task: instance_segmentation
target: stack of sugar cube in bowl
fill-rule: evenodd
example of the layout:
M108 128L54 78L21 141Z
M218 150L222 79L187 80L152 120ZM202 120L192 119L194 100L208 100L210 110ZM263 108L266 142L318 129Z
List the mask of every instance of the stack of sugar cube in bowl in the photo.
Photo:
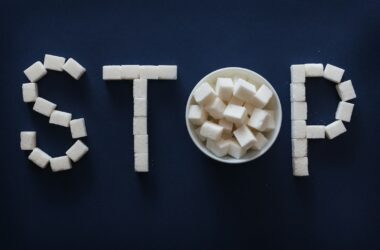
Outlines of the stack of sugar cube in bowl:
M257 73L247 69L235 67L230 67L217 70L204 77L194 88L188 99L186 110L186 124L191 138L198 148L207 155L216 160L226 163L242 163L255 159L263 154L269 149L276 139L280 129L282 116L281 105L277 94L269 82Z

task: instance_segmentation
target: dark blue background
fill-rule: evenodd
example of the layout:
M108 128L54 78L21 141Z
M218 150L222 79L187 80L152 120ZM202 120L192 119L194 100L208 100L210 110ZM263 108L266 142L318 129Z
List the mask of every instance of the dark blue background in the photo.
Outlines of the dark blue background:
M379 249L380 170L378 162L379 132L380 1L374 1L199 1L178 2L160 1L9 1L0 3L0 93L2 121L0 127L0 249L310 249ZM225 66L240 66L254 70L268 79L279 93L283 107L283 121L280 135L271 150L256 161L239 166L224 165L207 158L193 144L186 131L184 114L187 98L194 85L207 73ZM358 96L352 122L347 124L348 132L336 139L309 142L310 178L297 179L292 176L290 138L289 67L292 63L331 63L347 70L343 79L352 79ZM19 131L24 130L37 130L38 145L53 156L60 156L73 142L68 129L48 124L48 119L32 111L32 106L22 102L21 85L26 79L22 71L37 60L42 60L45 52L76 59L89 70L79 82L65 74L50 72L39 84L40 95L58 104L58 109L74 113L74 118L85 117L89 136L85 140L91 151L71 171L56 174L38 168L27 160L28 153L19 150ZM133 171L132 98L132 81L105 83L101 78L101 66L107 64L177 64L179 79L175 81L150 81L149 89L150 174L140 176ZM310 124L327 124L332 121L339 100L332 83L322 80L311 80L307 85Z

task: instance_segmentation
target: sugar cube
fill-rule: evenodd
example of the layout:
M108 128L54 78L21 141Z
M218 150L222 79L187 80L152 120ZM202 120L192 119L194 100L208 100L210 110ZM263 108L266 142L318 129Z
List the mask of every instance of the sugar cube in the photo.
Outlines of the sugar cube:
M260 150L267 144L268 140L262 133L258 132L253 134L255 135L255 136L257 140L257 141L253 143L252 148L252 149L256 150Z
M290 69L291 73L291 82L294 83L305 83L305 65L301 64L297 65L291 65Z
M241 100L236 97L233 96L228 103L228 104L232 104L236 105L241 106L244 104L244 101Z
M128 80L135 79L139 78L139 72L140 66L138 65L121 65L121 78L124 80Z
M20 146L21 150L33 150L35 147L36 149L36 132L32 131L22 131L20 134Z
M346 81L336 85L336 88L339 95L342 101L347 101L356 98L356 94L353 87L351 80L347 80L349 81Z
M158 68L158 79L169 80L176 80L177 78L177 65L159 65Z
M43 98L39 97L37 97L33 107L33 110L45 116L50 117L50 116L56 107L57 105Z
M22 84L22 87L23 101L28 103L29 102L35 102L38 96L38 88L36 83L26 83Z
M319 63L308 63L310 64L305 64L305 73L306 77L323 77L324 71L323 64Z
M24 73L31 83L32 82L36 82L41 79L41 78L47 74L47 71L44 66L40 61L38 61L36 62L26 69L25 68Z
M139 68L139 77L143 79L158 79L159 72L158 67L159 66L149 65L141 65Z
M56 110L54 110L51 114L49 121L49 123L62 126L65 127L69 127L72 116L72 114L70 113L65 112Z
M200 131L201 127L200 127L196 129L195 132L198 137L200 140L201 141L203 142L206 141L206 138L200 134Z
M306 120L307 118L307 103L305 102L292 102L291 105L291 119L294 120Z
M255 136L251 130L245 125L244 125L240 127L233 132L234 135L237 140L242 148L247 149L253 146L253 144L257 142L257 140Z
M147 98L147 87L148 89L147 79L134 79L133 82L133 97L136 98Z
M204 82L196 89L195 90L193 95L196 102L201 105L205 105L212 101L216 98L216 93L213 88L212 88L208 82Z
M352 111L353 113L354 104L342 101L340 102L339 102L337 110L335 115L335 119L344 121L349 122L351 121Z
M71 169L72 167L70 159L68 156L62 156L58 157L55 157L50 159L50 165L53 172L63 171Z
M339 83L341 80L345 70L335 66L328 64L327 64L325 68L323 77L326 79L327 79L336 83Z
M88 136L87 135L87 132L85 124L85 122L84 118L80 118L78 119L74 119L70 121L70 127L72 138L75 139Z
M134 116L147 116L147 99L145 98L134 98Z
M107 66L103 66L102 76L103 80L121 80L121 66L119 65L105 65Z
M229 133L231 133L233 129L233 123L225 119L220 119L218 123L219 125L223 127L224 131L224 132Z
M261 85L250 101L255 106L259 108L262 108L266 106L269 102L273 95L273 93L269 87L264 84L262 85Z
M307 126L306 125L306 121L304 120L293 120L291 123L291 138L294 139L302 139L306 138L306 130Z
M325 137L325 126L319 125L308 125L306 129L306 137L309 139L324 139Z
M133 120L133 134L136 135L146 135L147 133L147 117L134 117Z
M134 152L137 153L148 153L148 135L134 135Z
M239 159L245 155L247 151L247 149L242 148L239 143L238 143L236 139L228 139L229 145L228 155L229 155L236 159Z
M234 84L231 78L217 78L216 85L216 92L220 99L227 102L232 98L234 88Z
M47 54L45 54L44 61L44 67L49 70L59 71L63 71L63 66L64 64L66 59L63 57Z
M292 139L292 156L295 157L303 157L307 156L307 139Z
M346 132L346 129L342 121L340 120L336 120L338 121L333 122L325 127L326 135L329 139L332 139Z
M214 154L218 157L222 157L226 155L229 149L229 145L228 141L224 140L215 141L208 139L206 143L206 147Z
M265 131L267 123L267 121L269 117L269 113L263 109L255 108L249 120L247 125L259 131Z
M264 111L268 112L268 117L266 123L264 127L265 127L264 132L266 132L274 130L276 128L275 115L275 111L273 110L266 110Z
M136 153L134 154L135 158L134 162L135 164L135 172L148 172L149 170L149 158L148 153Z
M206 121L207 117L207 113L201 106L197 105L191 105L189 109L188 116L189 121L193 124L196 125L200 125L204 123Z
M77 140L66 152L66 155L74 162L76 162L80 160L89 150L89 149L81 140Z
M29 154L28 159L41 168L45 168L49 162L51 158L49 155L40 149L36 147L37 148L34 148L32 152Z
M241 124L246 120L247 116L247 112L245 107L240 106L233 104L228 104L225 109L223 113L224 116L226 120L230 121L237 124Z
M223 130L223 127L219 125L209 121L207 121L201 126L200 131L200 135L206 138L217 141L218 140L221 138Z
M238 79L235 83L233 93L234 96L242 100L243 101L249 101L252 99L256 92L256 88L255 85L254 85L249 82L242 79Z
M86 71L86 69L75 60L73 58L69 58L63 66L63 70L65 71L71 76L75 79L78 80Z
M290 84L290 94L291 100L292 102L296 101L300 102L301 101L305 101L306 99L306 92L305 83L294 83Z
M223 113L226 107L226 106L222 100L218 97L216 97L216 98L205 106L206 111L214 118L216 119L220 119L223 118Z
M298 177L309 176L308 165L308 157L296 157L294 158L293 159L293 175Z

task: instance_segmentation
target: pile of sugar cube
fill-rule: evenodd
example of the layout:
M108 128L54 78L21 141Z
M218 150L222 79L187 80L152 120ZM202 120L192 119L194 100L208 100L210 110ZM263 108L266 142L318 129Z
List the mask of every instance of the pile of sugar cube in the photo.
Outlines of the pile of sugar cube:
M43 98L38 96L38 92L37 81L47 74L47 70L64 71L77 80L86 72L85 68L72 58L67 60L63 57L46 54L44 59L44 63L38 61L33 64L24 71L26 76L30 82L22 84L23 101L27 103L34 103L33 110L49 118L49 123L65 127L70 127L71 133L73 139L78 139L66 152L64 156L52 157L39 148L37 146L37 135L35 131L22 131L20 134L20 144L21 150L32 150L28 157L28 159L41 168L45 168L50 163L51 168L54 172L66 170L73 168L71 162L77 162L87 153L89 149L82 141L77 138L87 137L85 122L84 118L72 119L72 114L64 111L57 110L57 105Z
M272 98L273 94L272 90L264 84L260 86L238 76L231 78L224 77L216 79L216 82L203 82L193 91L193 98L196 104L190 105L187 115L188 119L193 125L198 138L205 143L208 150L218 157L223 157L227 155L237 159L242 158L249 150L260 150L268 143L267 133L274 129L276 124L275 121L276 115L274 110L269 110L265 108Z
M323 64L310 63L308 64L293 65L290 67L291 75L290 93L291 103L291 118L292 122L291 126L292 142L293 176L309 176L307 148L308 139L324 139L325 137L332 139L346 132L346 128L342 122L350 122L354 106L355 105L346 101L356 98L356 95L351 80L341 82L345 70L329 64L324 68ZM305 83L307 77L322 77L336 84L336 89L341 100L339 103L335 116L336 121L326 125L306 125L307 115L306 88Z
M177 65L157 65L159 66L151 65L107 65L103 67L103 80L111 81L120 80L133 80L134 115L133 122L134 148L134 168L136 172L149 172L148 138L147 119L148 94L147 96L148 80L177 80Z

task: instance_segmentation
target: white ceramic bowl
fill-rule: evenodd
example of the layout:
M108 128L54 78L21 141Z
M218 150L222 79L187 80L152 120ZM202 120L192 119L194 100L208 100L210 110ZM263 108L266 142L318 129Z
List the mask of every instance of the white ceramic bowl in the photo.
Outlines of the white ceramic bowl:
M219 69L210 73L200 80L193 89L188 99L186 107L185 117L187 129L191 138L197 147L205 154L211 158L224 163L235 164L251 161L263 155L273 144L279 133L282 121L282 110L280 100L275 90L267 80L255 72L244 68L236 67L228 67L226 68ZM268 140L267 144L260 150L249 150L242 158L238 159L228 156L218 157L208 150L204 142L200 140L195 131L196 128L188 119L189 106L196 103L193 97L194 90L202 83L206 81L215 88L215 84L218 77L227 77L231 78L235 77L239 77L252 83L257 86L264 84L272 90L274 94L271 100L265 108L266 109L274 110L276 115L275 119L276 125L275 129L269 132L264 133Z

